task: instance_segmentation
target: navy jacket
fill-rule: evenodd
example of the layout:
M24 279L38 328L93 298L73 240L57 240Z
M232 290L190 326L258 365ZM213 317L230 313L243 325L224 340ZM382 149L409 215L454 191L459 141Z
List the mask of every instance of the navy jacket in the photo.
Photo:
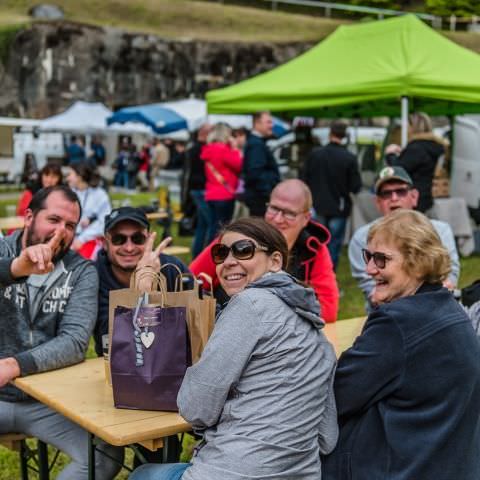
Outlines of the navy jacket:
M266 140L254 134L249 134L244 153L243 172L242 172L245 184L245 199L254 198L259 196L268 198L272 190L280 180L280 176L278 166L272 153L266 144Z
M403 298L381 306L371 313L361 334L350 348L339 359L335 381L335 390L340 428L340 437L335 451L327 457L323 467L323 480L478 480L480 476L480 344L474 333L470 320L450 293L439 285L423 285L415 295Z
M109 291L114 290L127 288L117 280L112 271L110 262L106 254L105 250L102 249L98 254L95 264L98 272L99 280L98 311L98 316L94 331L95 349L98 356L103 356L101 336L108 333L109 299ZM161 270L166 279L168 291L174 291L176 279L178 274L177 270L173 267L167 266ZM183 272L190 273L187 267L177 258L170 255L160 254L160 260L162 265L169 263L176 265ZM191 284L185 287L191 289Z
M326 146L313 149L306 161L304 176L305 181L312 191L313 205L318 215L333 217L349 217L352 204L350 194L360 192L362 182L356 157L343 146L330 141Z

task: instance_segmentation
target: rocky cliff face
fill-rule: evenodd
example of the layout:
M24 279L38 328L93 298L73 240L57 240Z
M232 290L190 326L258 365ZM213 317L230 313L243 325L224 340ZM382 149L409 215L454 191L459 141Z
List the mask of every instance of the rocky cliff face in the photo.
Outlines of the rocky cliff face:
M147 34L134 34L115 29L100 28L64 22L38 23L18 33L10 47L5 66L0 64L0 115L43 117L60 112L75 100L100 101L113 109L129 105L142 104L187 97L192 94L201 98L207 90L236 82L270 69L296 56L311 46L304 44L249 44L167 40Z

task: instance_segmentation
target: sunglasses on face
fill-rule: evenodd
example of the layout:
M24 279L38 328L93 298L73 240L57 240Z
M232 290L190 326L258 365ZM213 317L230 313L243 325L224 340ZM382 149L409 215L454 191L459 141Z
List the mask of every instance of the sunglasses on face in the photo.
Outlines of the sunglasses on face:
M267 203L266 206L266 211L267 215L274 217L280 213L283 217L285 219L288 221L293 221L302 213L306 213L304 212L295 212L288 210L282 209L276 206L269 203Z
M392 199L394 193L398 198L402 198L406 197L408 193L411 189L410 187L400 187L402 188L380 190L376 195L382 199Z
M145 245L147 238L147 236L140 232L136 232L130 236L118 233L111 235L110 234L111 242L114 246L119 246L123 245L130 239L133 244L138 245Z
M367 265L372 259L376 267L380 269L384 269L386 265L387 261L391 260L393 258L392 257L385 254L386 253L378 252L370 252L370 251L366 249L362 249L362 255L364 260Z
M251 240L246 239L244 240L239 240L235 242L230 246L220 243L214 245L211 250L211 256L214 263L218 265L224 262L228 256L231 251L233 256L238 260L250 260L255 254L256 250L259 250L267 252L269 248L257 245Z

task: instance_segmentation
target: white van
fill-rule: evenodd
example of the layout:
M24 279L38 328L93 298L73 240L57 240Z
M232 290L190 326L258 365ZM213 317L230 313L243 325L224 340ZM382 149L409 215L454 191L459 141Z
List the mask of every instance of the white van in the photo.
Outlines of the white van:
M469 207L476 208L480 208L480 115L467 115L456 117L454 126L451 179L450 190L452 197L463 197Z

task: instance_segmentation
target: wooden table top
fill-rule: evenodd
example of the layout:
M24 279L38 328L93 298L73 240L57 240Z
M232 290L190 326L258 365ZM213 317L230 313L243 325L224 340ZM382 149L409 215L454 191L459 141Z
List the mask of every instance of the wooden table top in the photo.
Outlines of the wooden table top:
M334 323L327 323L325 326L325 333L327 337L334 346L337 357L345 350L351 346L356 337L360 334L367 317L359 317L348 319L338 321Z
M134 443L139 443L152 450L161 447L163 437L191 430L189 425L178 413L153 411L118 409L114 407L112 390L105 381L104 358L95 358L66 368L14 379L14 384L19 388L112 445L122 446ZM366 317L358 317L325 325L326 336L334 345L337 356L352 344L354 339L359 335Z
M189 247L181 246L169 246L164 249L162 253L168 254L171 255L176 255L189 254L191 250L190 249Z
M23 228L24 224L24 217L22 216L15 216L13 217L1 217L0 220L0 230L5 230Z
M188 431L192 428L179 414L170 412L136 410L118 409L114 407L112 388L105 382L105 362L103 358L95 358L66 368L24 377L17 378L14 383L17 387L112 445L123 446L134 443L140 443L153 451L162 446L161 438L174 434Z

